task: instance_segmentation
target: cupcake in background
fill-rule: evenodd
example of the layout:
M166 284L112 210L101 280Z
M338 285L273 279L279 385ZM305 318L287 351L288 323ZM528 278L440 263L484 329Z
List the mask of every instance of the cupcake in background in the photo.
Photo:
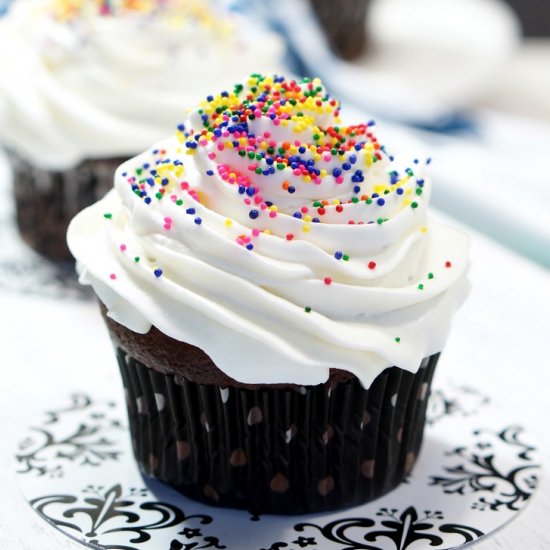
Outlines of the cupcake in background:
M201 0L122 0L102 1L78 0L18 0L0 21L0 141L6 148L13 165L17 220L22 236L35 250L54 260L70 259L64 239L68 222L78 211L97 200L111 186L114 169L125 159L141 151L170 132L184 115L181 105L193 105L208 92L255 70L276 70L280 68L284 47L277 36Z
M342 2L331 0L310 0L311 6L334 54L343 59L348 60L356 59L365 53L368 44L366 31L367 27L366 22L370 0L346 0Z
M432 221L427 213L431 190L427 163L417 158L396 160L377 138L373 120L348 126L341 124L339 102L328 94L319 79L295 80L254 74L244 83L210 96L191 112L176 134L123 164L115 174L115 187L99 202L80 213L69 225L68 244L77 261L81 282L92 286L99 299L116 351L126 395L134 453L142 472L168 483L186 495L211 504L285 514L330 510L363 503L394 489L410 472L420 451L429 386L454 314L467 294L468 238L460 232Z

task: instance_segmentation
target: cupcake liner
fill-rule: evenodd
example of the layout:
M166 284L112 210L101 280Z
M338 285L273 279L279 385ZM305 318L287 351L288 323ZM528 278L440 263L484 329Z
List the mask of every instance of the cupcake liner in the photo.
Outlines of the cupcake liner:
M9 151L8 155L13 171L13 184L16 207L16 218L22 236L27 243L39 253L53 260L72 260L66 241L66 232L70 221L79 211L97 201L112 187L115 169L126 159L118 158L90 160L85 160L75 167L62 171L53 171L37 168L13 151Z
M158 372L137 361L115 345L126 394L133 449L142 472L167 483L188 497L214 505L247 509L259 513L295 514L325 511L360 504L378 497L395 487L410 473L421 445L429 389L439 354L426 358L416 374L393 367L379 375L369 389L364 389L356 378L343 382L308 387L252 389L201 384Z

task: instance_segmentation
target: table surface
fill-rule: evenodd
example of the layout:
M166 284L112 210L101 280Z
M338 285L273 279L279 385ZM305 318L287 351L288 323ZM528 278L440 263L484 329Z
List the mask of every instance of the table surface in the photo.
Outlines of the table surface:
M107 335L94 302L90 300L54 299L36 292L27 294L3 288L0 280L0 331L2 335L3 393L0 405L3 432L0 459L0 548L10 550L76 549L82 547L45 523L26 503L19 487L14 458L17 444L28 428L36 423L42 412L62 401L70 393L81 390L93 393L106 385L119 385L117 371ZM471 230L472 237L471 296L455 319L454 328L438 370L455 380L483 389L504 403L517 423L526 427L545 464L550 463L550 441L547 424L550 414L550 337L550 272ZM476 546L481 550L516 550L521 547L536 550L550 548L550 535L547 524L550 516L550 482L545 478L526 509L509 524Z

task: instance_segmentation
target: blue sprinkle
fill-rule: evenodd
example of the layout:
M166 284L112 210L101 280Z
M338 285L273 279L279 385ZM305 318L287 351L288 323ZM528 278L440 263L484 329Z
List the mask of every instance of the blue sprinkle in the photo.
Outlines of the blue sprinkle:
M252 243L250 243L246 245L246 248L249 250L253 250L254 246Z
M254 209L249 212L249 216L251 219L255 219L258 218L259 214L259 211Z
M154 273L155 277L159 278L161 277L163 273L162 269L158 268L154 270Z
M194 223L197 225L201 225L202 223L202 219L200 217L196 217L194 220Z
M287 193L293 194L295 191L295 187L293 186L289 186L287 190L289 192Z
M150 204L152 200L150 197L146 197L144 200L144 201L146 204Z
M378 198L377 203L379 206L383 206L385 204L385 200L382 198Z
M343 256L343 253L340 251L336 251L338 252L335 252L334 256L337 260L341 260Z
M213 170L209 170L206 172L207 176L212 176L214 175L214 171Z
M300 219L302 218L302 214L299 212L295 212L293 215L294 218Z
M253 195L257 192L256 191L255 187L251 186L247 188L246 189L246 194L250 197L255 196Z
M196 211L195 212L195 208L189 208L186 210L186 214L193 215L194 215Z
M397 187L396 193L399 195L403 195L404 191L403 188L399 187L398 189Z

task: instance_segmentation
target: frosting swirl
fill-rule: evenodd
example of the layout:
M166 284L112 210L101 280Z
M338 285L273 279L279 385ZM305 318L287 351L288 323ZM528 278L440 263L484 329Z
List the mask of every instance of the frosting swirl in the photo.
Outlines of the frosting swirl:
M218 87L253 70L278 70L284 45L276 35L242 22L239 16L212 12L206 2L186 0L99 2L76 0L27 0L15 3L0 23L0 140L38 166L48 169L66 169L87 158L103 158L134 155L168 134L183 116L182 105L194 105L214 86Z
M399 167L373 133L374 122L345 127L339 125L339 103L328 95L318 80L297 81L254 75L244 84L206 99L173 137L122 165L115 176L115 189L103 200L78 215L69 228L68 243L80 266L82 282L92 284L114 319L136 332L147 332L152 324L169 336L201 347L226 374L241 382L316 384L327 380L330 367L352 371L367 387L383 369L393 365L415 372L423 357L442 350L453 314L467 294L468 239L460 232L428 221L426 213L431 187L425 164L413 159L410 166Z

